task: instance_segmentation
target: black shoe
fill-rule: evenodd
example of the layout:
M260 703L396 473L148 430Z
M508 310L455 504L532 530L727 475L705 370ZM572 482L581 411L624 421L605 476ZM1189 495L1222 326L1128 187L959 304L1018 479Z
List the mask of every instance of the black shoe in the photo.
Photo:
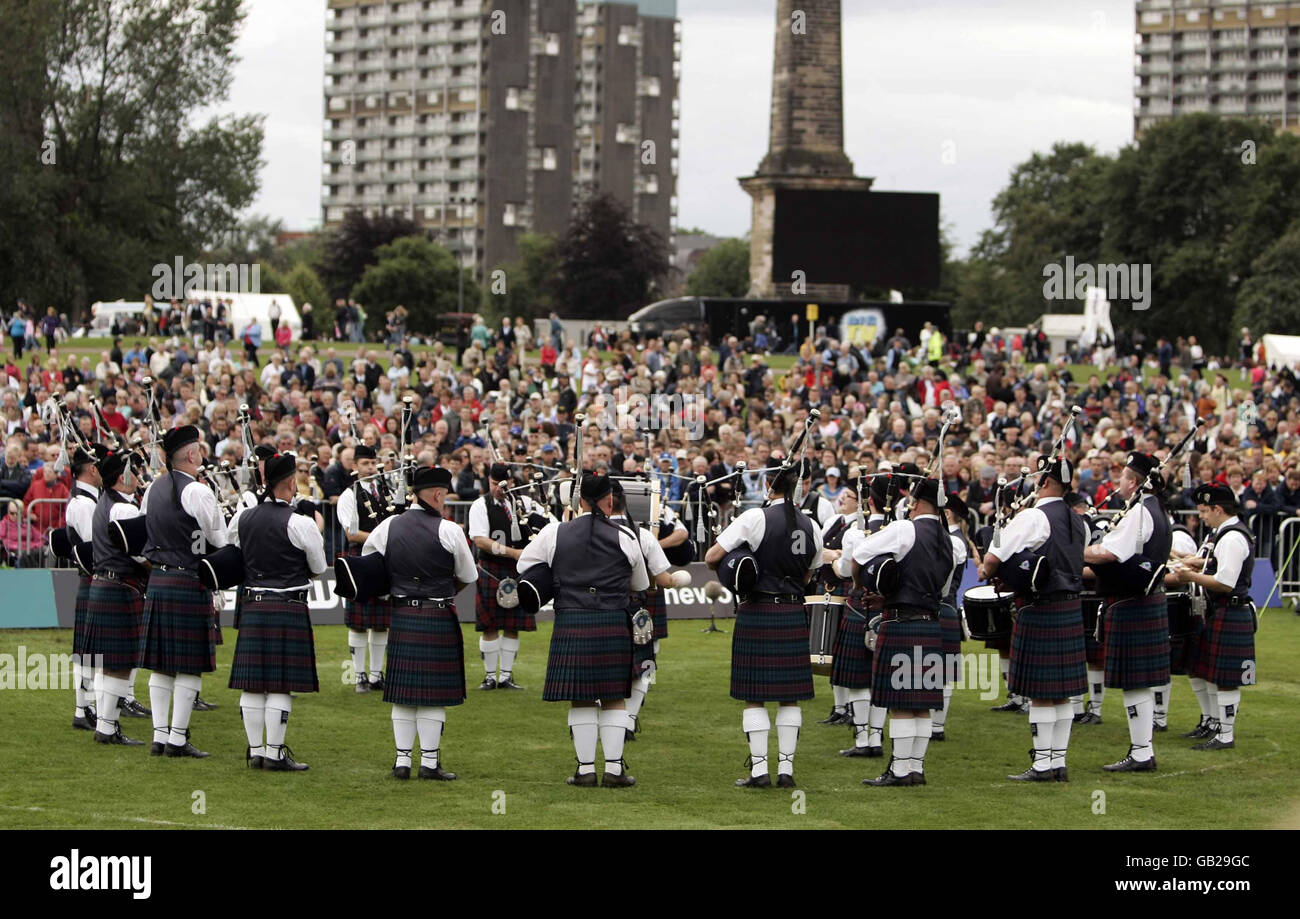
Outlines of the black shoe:
M420 765L417 778L425 780L452 781L457 779L457 774L444 770L440 764L430 769L422 764Z
M392 770L392 774L395 779L404 780L410 780L411 766L399 766L395 765Z
M752 776L735 780L735 787L761 788L770 788L772 784L769 774L765 773L758 776Z
M923 786L927 784L925 777L923 772L915 773L914 771L909 777L913 786Z
M1032 766L1021 774L1015 775L1008 775L1007 779L1013 781L1036 782L1068 781L1068 776L1064 779L1058 778L1057 773L1059 769L1063 769L1066 767L1058 767L1057 769L1035 770Z
M364 674L360 674L355 684L355 690L356 694L362 694L369 693L371 689L367 676Z
M1153 772L1157 770L1156 760L1154 756L1149 760L1141 762L1136 761L1131 754L1125 756L1122 760L1102 766L1103 770L1107 772Z
M1006 703L998 706L991 707L990 711L999 712L1021 713L1022 709L1021 704L1009 699Z
M776 783L777 787L782 788L797 788L796 784L792 774L779 774Z
M150 750L150 756L164 756L166 744L158 742L152 742Z
M1058 782L1068 783L1069 779L1068 774L1068 768L1063 766L1064 767L1057 767L1052 770L1054 776L1054 780Z
M294 760L291 749L284 745L282 757L278 758L265 757L261 767L263 771L299 772L308 770L309 766L304 763L299 763Z
M831 725L835 725L843 723L844 716L845 712L833 707L827 718L817 722L820 724Z
M1099 713L1092 711L1087 712L1075 722L1079 724L1094 725L1103 723L1102 717Z
M1167 724L1161 724L1153 722L1153 733L1163 733L1168 731L1168 727Z
M379 678L369 681L369 686L371 691L380 692L382 693L386 687L386 682L382 671Z
M503 677L496 683L496 688L504 690L510 690L523 691L525 688L515 683L509 676Z
M486 676L478 688L481 690L488 691L496 689L498 684L494 676Z
M944 730L940 729L940 730L932 732L931 739L932 742L942 742L946 741L946 735Z
M151 717L152 713L150 709L144 706L138 700L123 700L120 704L119 710L121 715L126 717L139 718Z
M217 704L208 702L204 700L196 695L193 707L193 711L208 711L215 710L219 707Z
M262 755L251 755L251 746L246 748L246 767L254 769L261 769L264 767L265 757Z
M607 772L602 776L601 785L604 787L630 787L636 785L636 779L625 772L618 775L612 775Z
M852 758L870 758L878 756L883 756L883 749L855 745L849 748L840 750L839 755Z
M862 784L874 787L911 786L915 784L912 774L905 776L896 776L890 767L882 775L874 779L866 779L862 780Z
M1082 712L1074 714L1072 719L1072 723L1076 725L1082 723L1087 716L1087 712Z
M1207 721L1203 718L1192 731L1182 732L1179 736L1189 739L1203 739L1210 736L1210 732Z
M94 738L95 742L104 744L134 746L143 745L145 741L129 738L122 734L120 727L114 733L109 735L96 731Z
M165 750L165 755L172 758L187 757L199 759L210 757L209 753L200 750L187 740L186 744L178 745L167 743Z
M580 774L575 772L575 774L566 778L566 784L581 787L596 787L598 779L595 773Z
M96 731L97 720L91 713L87 712L87 715L80 717L74 717L72 724L74 729L89 731Z
M1206 742L1196 745L1191 749L1211 751L1230 749L1235 748L1235 741L1224 741L1217 735L1216 735Z

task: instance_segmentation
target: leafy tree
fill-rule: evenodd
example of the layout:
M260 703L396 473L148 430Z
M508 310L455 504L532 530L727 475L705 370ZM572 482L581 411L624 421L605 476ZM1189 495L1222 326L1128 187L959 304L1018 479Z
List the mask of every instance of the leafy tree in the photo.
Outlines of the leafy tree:
M557 251L562 266L564 314L572 318L605 318L627 314L653 300L658 294L658 284L668 273L670 266L667 243L657 231L634 221L628 209L608 192L600 192L582 200Z
M747 295L750 285L750 246L748 241L741 239L726 239L705 253L700 259L695 269L687 279L685 290L688 296L742 298Z
M283 280L284 292L292 296L299 310L304 303L310 303L315 311L327 306L329 302L327 293L324 285L314 270L308 264L298 263L288 271Z
M376 263L366 268L360 281L350 292L351 296L366 309L372 332L383 327L385 313L403 304L408 311L408 327L413 332L430 334L436 331L438 317L444 313L457 311L459 279L463 273L464 303L473 304L479 301L478 288L469 269L461 269L452 253L421 236L402 237L376 250Z
M1254 263L1252 276L1242 284L1232 327L1226 331L1230 334L1243 326L1249 327L1257 338L1263 334L1279 332L1289 334L1300 328L1300 220L1291 229L1264 252Z
M499 278L492 271L484 289L483 310L490 318L497 320L504 316L521 316L530 319L546 316L556 306L558 294L562 286L559 260L557 254L558 241L548 234L522 233L516 240L520 256L517 261L498 266L503 273Z
M415 222L403 215L381 215L369 218L361 210L353 209L346 213L340 225L329 232L324 242L322 257L316 266L318 272L332 298L347 297L349 293L361 280L367 267L378 263L377 249L401 238L419 235L421 230Z
M217 235L217 242L205 255L206 261L222 264L251 264L255 262L272 262L275 254L277 236L284 230L283 221L262 215L254 215L238 222Z

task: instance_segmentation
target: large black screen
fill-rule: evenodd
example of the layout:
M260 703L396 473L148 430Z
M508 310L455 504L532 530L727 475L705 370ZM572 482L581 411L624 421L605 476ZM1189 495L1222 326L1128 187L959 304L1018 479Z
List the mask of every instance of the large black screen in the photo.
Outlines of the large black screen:
M803 271L809 284L847 284L855 287L938 288L940 273L939 220L939 195L926 193L781 190L776 191L773 282L788 285L795 270Z

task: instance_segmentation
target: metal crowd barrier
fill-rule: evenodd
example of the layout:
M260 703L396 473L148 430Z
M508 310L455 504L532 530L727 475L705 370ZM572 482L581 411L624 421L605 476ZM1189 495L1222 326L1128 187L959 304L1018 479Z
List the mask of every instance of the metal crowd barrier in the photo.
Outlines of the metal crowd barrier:
M1278 532L1277 545L1279 550L1277 575L1280 597L1284 601L1290 598L1293 602L1300 598L1300 541L1300 517L1293 516L1283 522Z

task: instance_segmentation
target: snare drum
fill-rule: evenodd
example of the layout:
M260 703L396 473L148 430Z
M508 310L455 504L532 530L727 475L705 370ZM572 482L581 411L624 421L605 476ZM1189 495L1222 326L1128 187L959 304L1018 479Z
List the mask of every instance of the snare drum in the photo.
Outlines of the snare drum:
M809 596L805 598L805 607L809 629L810 657L813 673L829 676L832 669L834 645L840 622L845 610L845 599L841 597L830 597L824 596Z
M1193 634L1196 629L1196 625L1192 610L1191 598L1186 592L1168 592L1166 596L1167 604L1167 611L1171 641L1179 641Z
M963 612L968 633L972 639L984 641L1008 637L1012 631L1012 612L1014 608L1015 594L999 591L991 585L978 585L967 590L963 596Z

